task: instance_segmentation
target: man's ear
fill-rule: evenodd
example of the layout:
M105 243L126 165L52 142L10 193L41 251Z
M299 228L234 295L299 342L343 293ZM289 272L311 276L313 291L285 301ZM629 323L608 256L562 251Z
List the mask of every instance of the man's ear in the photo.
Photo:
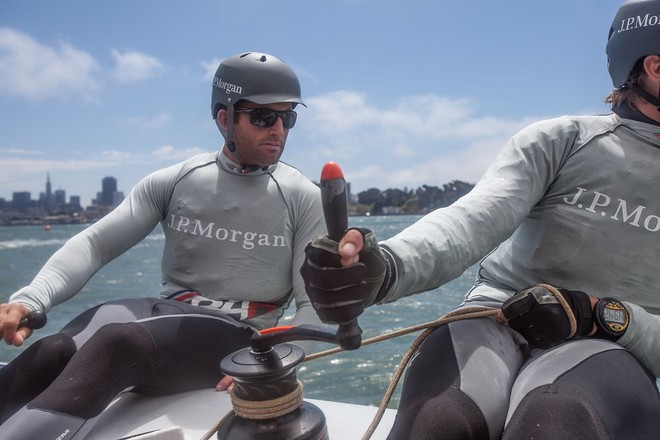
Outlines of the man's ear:
M227 110L225 109L220 109L217 114L216 117L216 122L223 131L226 131L227 125Z
M644 62L644 68L646 73L648 77L652 79L656 82L660 82L660 55L650 55L645 57Z
M227 129L227 110L225 109L221 109L217 112L216 116L215 121L218 128L223 136L224 137L226 137Z

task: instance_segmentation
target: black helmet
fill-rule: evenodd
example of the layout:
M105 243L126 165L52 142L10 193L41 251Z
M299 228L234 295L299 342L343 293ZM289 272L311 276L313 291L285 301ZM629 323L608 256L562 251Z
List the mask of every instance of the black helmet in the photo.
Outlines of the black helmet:
M660 0L631 0L622 5L618 11L609 30L608 41L606 48L608 63L608 70L615 88L620 88L626 83L634 66L638 60L648 55L660 55Z
M281 102L289 102L295 104L302 104L300 84L296 75L290 67L277 57L268 54L253 52L246 52L228 58L222 61L217 70L213 80L211 109L214 120L221 105L226 106L229 110L233 110L233 106L240 100L247 100L260 104L267 104Z

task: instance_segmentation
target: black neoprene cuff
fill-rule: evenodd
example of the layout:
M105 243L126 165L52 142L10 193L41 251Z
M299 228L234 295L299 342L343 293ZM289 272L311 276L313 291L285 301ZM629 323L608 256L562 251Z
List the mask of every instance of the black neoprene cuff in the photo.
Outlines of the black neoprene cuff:
M380 250L384 257L385 263L385 277L382 284L380 289L375 299L374 304L381 304L396 280L396 273L394 269L395 267L393 257L390 252L386 250L381 247Z

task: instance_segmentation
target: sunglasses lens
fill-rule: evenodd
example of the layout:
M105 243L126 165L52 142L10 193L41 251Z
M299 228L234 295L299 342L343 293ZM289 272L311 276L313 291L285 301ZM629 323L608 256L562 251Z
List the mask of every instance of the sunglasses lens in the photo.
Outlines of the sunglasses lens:
M250 121L253 125L261 127L270 127L274 125L277 119L277 114L271 110L267 109L253 109L250 113Z
M287 129L293 128L295 124L297 117L297 116L296 112L292 111L288 111L286 112L282 112L278 115L282 118L284 128Z
M280 112L273 110L262 108L258 108L256 109L251 109L250 114L250 123L256 126L268 128L273 126L276 122L278 117L282 118L283 128L288 129L292 128L295 124L297 115L294 111L284 111Z

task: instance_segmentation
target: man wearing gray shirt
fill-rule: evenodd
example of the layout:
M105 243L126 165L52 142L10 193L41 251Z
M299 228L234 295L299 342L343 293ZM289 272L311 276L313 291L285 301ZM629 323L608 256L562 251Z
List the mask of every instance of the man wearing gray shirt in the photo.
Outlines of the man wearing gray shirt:
M612 115L565 117L539 122L522 130L507 143L472 191L451 206L435 211L389 240L377 243L370 231L349 230L338 244L322 236L311 242L303 272L309 295L324 322L346 322L356 318L364 308L435 288L459 276L472 265L480 261L476 283L466 296L463 306L482 305L500 309L497 318L465 320L437 328L421 345L408 368L397 415L389 439L656 439L660 437L660 401L655 379L660 376L660 235L660 0L628 2L621 7L610 29L607 46L608 66L615 90L607 99L614 109ZM323 276L320 271L337 271L336 277ZM332 265L340 259L343 268Z
M273 55L250 52L228 57L220 65L213 79L211 113L226 142L219 152L198 155L178 164L155 172L140 181L118 208L73 238L52 256L30 284L12 295L8 304L0 304L0 335L7 342L19 346L32 331L18 326L19 320L33 310L46 312L77 293L97 270L145 238L159 223L165 235L161 297L119 300L97 306L70 322L61 332L36 342L0 371L0 438L24 439L55 438L67 431L67 438L83 438L92 425L92 421L120 391L131 385L141 392L170 393L204 387L228 388L233 380L219 372L219 361L226 355L248 345L254 331L275 325L293 299L296 309L293 325L320 323L305 292L299 271L307 241L325 232L319 189L296 169L280 161L289 131L296 122L295 106L302 103L299 81L291 68Z

